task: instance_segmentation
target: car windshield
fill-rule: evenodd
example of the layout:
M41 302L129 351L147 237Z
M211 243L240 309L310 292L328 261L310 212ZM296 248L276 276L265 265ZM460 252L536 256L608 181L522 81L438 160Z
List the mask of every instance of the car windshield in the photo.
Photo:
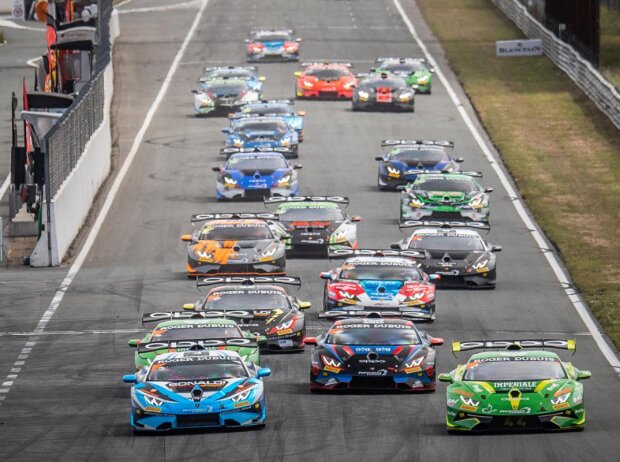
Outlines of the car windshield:
M238 127L238 131L244 134L250 134L253 132L275 132L281 134L285 134L288 130L287 124L282 121L273 121L269 122L257 122L241 123Z
M287 34L283 33L273 33L271 34L262 34L258 36L254 37L256 41L264 42L281 41L289 41L291 37Z
M340 273L340 279L361 280L401 280L414 281L422 279L420 272L416 267L409 265L372 265L358 264L356 265L344 264Z
M241 360L236 360L214 359L208 360L188 357L168 360L155 361L149 371L147 381L154 381L169 382L176 381L193 381L243 378L249 376Z
M428 191L462 192L474 192L479 190L476 184L472 179L464 178L454 179L429 179L421 182L415 185L415 190Z
M380 78L382 79L377 79L367 80L362 83L364 84L359 86L361 87L374 89L388 87L394 89L403 88L407 86L405 82L401 79L391 78L384 78L386 79Z
M254 114L258 115L267 114L290 115L294 113L291 108L287 106L255 106L257 107L246 108L242 109L244 114Z
M238 225L205 225L202 230L199 239L202 240L228 241L243 240L269 240L274 238L268 226L257 224L240 224Z
M275 290L262 289L242 292L243 291L227 290L218 291L208 295L205 307L205 309L222 310L249 310L272 309L290 309L290 305L287 296L282 292Z
M204 86L205 91L207 91L218 94L227 93L233 93L238 94L243 92L248 89L247 85L239 83L211 83L207 81Z
M381 66L381 69L386 70L392 72L406 72L408 73L417 72L425 69L425 67L422 63L414 62L408 63L387 63Z
M406 162L413 162L436 163L449 161L449 157L445 151L441 150L420 150L416 149L412 150L403 149L390 153L389 159Z
M223 326L211 327L203 325L181 325L175 326L159 327L153 331L151 341L167 341L178 340L201 339L215 339L238 338L242 338L244 333L236 326Z
M349 75L349 71L344 69L336 68L310 68L305 71L305 75L315 77L319 79L325 80L332 79L339 79L340 77Z
M329 344L346 345L416 345L420 343L419 337L413 328L399 328L391 327L385 328L369 327L360 327L361 328L350 327L342 328L336 327L331 329L325 342Z
M409 245L409 249L452 251L483 251L485 248L482 239L476 236L448 236L426 235L414 234L411 239Z
M226 170L258 170L269 169L273 170L278 169L285 169L288 167L286 161L282 156L258 155L259 156L247 157L238 157L232 156L228 161L226 165Z
M486 359L472 360L467 363L464 380L477 381L508 381L531 380L533 381L551 379L561 379L567 377L560 361L552 358L526 358L529 360L502 360L506 358L484 358Z
M313 221L345 221L344 213L340 209L336 208L304 207L302 208L290 208L283 211L278 215L281 222Z
M238 78L249 79L253 77L253 73L248 70L239 69L237 70L217 70L206 73L205 77L212 79L226 77L231 77Z

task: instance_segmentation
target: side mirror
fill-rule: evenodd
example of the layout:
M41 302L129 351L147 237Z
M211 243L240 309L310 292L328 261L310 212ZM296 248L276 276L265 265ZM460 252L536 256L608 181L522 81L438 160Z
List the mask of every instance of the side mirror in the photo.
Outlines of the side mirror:
M453 160L458 163L460 163L464 162L464 158L462 157L457 157L459 158L454 158Z
M489 193L493 192L493 188L491 187L486 187L484 190L485 193Z
M134 384L137 383L137 378L135 374L127 374L122 377L123 382L126 383Z
M326 280L331 280L332 278L332 277L330 272L321 272L320 274L320 278Z
M357 88L357 85L354 84L349 86L350 89L354 89Z
M301 301L297 304L299 304L299 308L302 310L305 310L311 308L312 305L311 302L305 301Z
M362 221L362 217L360 216L352 216L351 218L351 222L360 222Z
M296 38L295 41L299 43L303 42L302 41L302 38Z
M368 71L371 73L375 73L377 72L377 68L372 68Z
M293 167L293 169L298 170L298 169L302 169L303 168L302 164L294 164Z
M431 346L440 346L444 344L444 338L438 338L432 337L430 342Z
M437 378L440 382L453 383L453 380L450 374L446 373L441 373L443 374L439 374Z
M187 303L182 306L183 310L194 310L195 308L195 303Z
M500 245L495 245L491 246L491 251L494 252L498 252L502 251L503 247Z
M437 274L433 274L429 275L429 280L434 281L436 281L441 279L441 275Z
M250 43L250 40L249 39L245 39L244 42L244 43L248 44L246 43Z
M184 242L191 242L192 240L192 235L188 234L185 234L181 236L181 240Z
M306 115L306 111L300 110L302 111L298 111L297 114L298 116L302 116L302 117Z
M578 374L577 379L581 381L581 380L585 380L590 378L592 374L591 373L590 371L584 370L580 370Z
M262 82L266 81L266 77L264 76L259 76L258 79L261 83Z
M401 249L399 241L395 243L391 243L390 245L390 249L400 250Z
M267 338L266 336L258 335L260 336L256 336L256 341L258 345L263 345L267 342Z
M212 171L216 172L220 172L221 170L221 168L219 167L212 167Z
M378 156L373 159L376 161L383 161L384 159L384 157L380 156Z
M221 129L221 132L226 134L230 134L231 132L231 128L229 127L225 127Z
M257 377L261 378L270 376L272 372L270 368L259 368L257 372Z
M302 76L302 72L300 71L296 71L292 74L296 77L300 77Z
M435 69L434 68L430 68L429 71L429 72L434 73L435 73Z
M137 339L130 339L128 342L129 347L133 347L134 348L138 346L139 340Z
M194 89L190 91L192 92L190 93L194 94L198 94L202 93L197 90Z
M317 341L316 337L305 337L303 341L305 345L317 345Z

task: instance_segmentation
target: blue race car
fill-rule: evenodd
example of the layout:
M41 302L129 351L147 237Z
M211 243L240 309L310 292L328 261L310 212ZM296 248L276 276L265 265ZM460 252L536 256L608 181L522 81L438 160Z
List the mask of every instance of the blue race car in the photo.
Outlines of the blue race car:
M213 167L213 171L218 172L216 187L216 199L221 200L249 199L262 200L266 197L273 196L288 197L297 195L299 191L298 177L296 170L303 167L298 164L291 165L280 151L286 149L272 150L245 150L237 148L227 148L233 153L222 167Z
M289 126L285 121L278 117L249 117L240 119L231 127L226 127L222 129L223 133L227 134L226 141L226 146L220 153L227 154L226 148L230 147L241 148L287 148L287 157L294 158L298 157L298 143L299 143L297 131Z
M231 126L235 126L238 121L246 117L259 116L275 116L280 118L286 122L289 126L297 132L299 142L303 142L304 130L304 121L305 111L301 111L295 112L292 100L263 100L256 102L247 104L241 107L239 111L229 116L231 120Z
M390 151L374 159L379 162L378 175L378 189L383 190L394 190L404 188L406 184L415 180L420 173L446 172L459 172L463 158L451 156L455 144L450 141L422 140L384 140L381 144L382 148L389 147Z
M157 356L143 375L132 374L123 376L123 382L133 384L131 391L131 404L130 425L133 432L148 431L163 431L179 429L210 427L238 427L261 426L265 424L266 414L264 387L261 377L270 376L271 370L267 368L258 369L256 377L252 375L238 353L225 350L212 350L210 351L188 351L162 354Z
M208 89L207 81L216 80L227 78L232 78L246 81L249 88L259 93L262 93L265 76L258 76L258 71L256 66L227 66L223 67L204 67L202 76L198 79L202 90Z

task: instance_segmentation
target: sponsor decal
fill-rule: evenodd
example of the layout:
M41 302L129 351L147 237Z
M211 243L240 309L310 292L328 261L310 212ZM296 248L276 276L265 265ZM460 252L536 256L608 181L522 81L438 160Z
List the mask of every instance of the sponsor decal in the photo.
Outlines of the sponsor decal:
M500 414L515 415L526 414L530 414L531 412L531 408L527 407L523 407L523 408L516 410L499 410Z
M146 406L144 411L156 413L160 413L161 412L161 408L160 407Z
M447 406L450 407L454 407L457 403L458 401L456 399L448 398L447 401Z
M286 335L292 334L292 329L288 328L290 329L281 330L283 331L278 331L277 334L281 336Z
M564 403L561 403L553 405L552 406L554 410L559 410L564 409L570 407L570 404L566 402L562 402Z
M464 410L475 412L478 409L477 406L472 406L464 404L461 404L460 408Z
M250 402L248 401L243 401L241 402L233 404L234 408L238 408L245 407L250 405Z
M334 373L338 374L341 370L340 368L328 365L325 365L323 369L328 371Z
M496 413L497 411L497 409L493 408L492 404L488 404L487 406L480 410L484 413L487 414Z
M416 367L407 368L404 370L406 374L410 374L414 373L419 372L423 369L422 368L418 366L414 366Z
M388 371L384 369L380 369L382 370L372 371L360 371L359 370L358 375L371 376L386 376L388 373Z

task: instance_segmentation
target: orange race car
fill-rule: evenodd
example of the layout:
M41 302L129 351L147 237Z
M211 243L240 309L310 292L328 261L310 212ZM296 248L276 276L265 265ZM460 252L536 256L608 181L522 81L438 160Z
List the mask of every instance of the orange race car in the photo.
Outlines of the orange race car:
M295 91L297 99L306 98L345 99L351 99L352 95L353 89L357 84L357 79L351 70L352 65L349 63L304 63L300 64L306 69L293 73L296 77Z
M264 274L285 275L285 240L290 237L277 222L277 216L266 213L225 213L192 215L191 220L192 224L201 223L194 233L181 236L181 240L188 243L187 248L188 254L186 268L188 277L223 274L240 275L259 275Z

